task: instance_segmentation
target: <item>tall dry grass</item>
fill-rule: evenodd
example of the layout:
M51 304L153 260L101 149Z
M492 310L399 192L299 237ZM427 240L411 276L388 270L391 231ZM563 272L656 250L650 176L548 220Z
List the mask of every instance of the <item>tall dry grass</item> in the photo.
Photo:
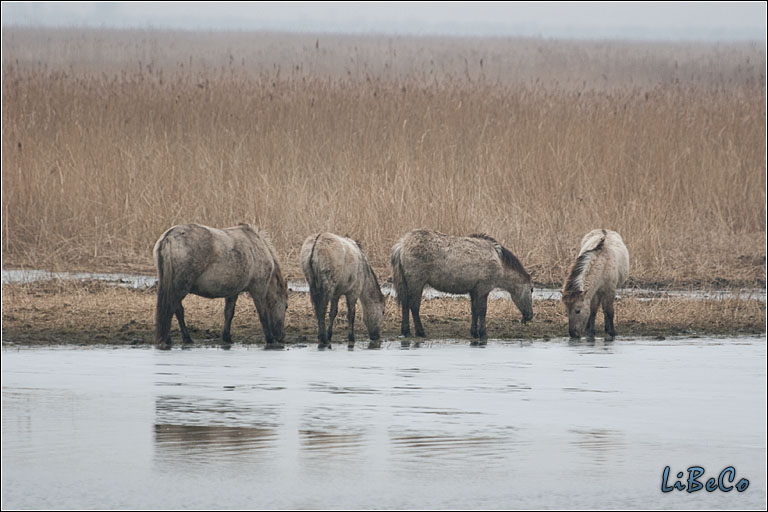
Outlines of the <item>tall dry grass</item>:
M632 256L631 275L635 282L765 284L766 148L765 50L754 44L681 44L493 39L401 38L349 36L5 28L3 34L2 119L2 245L4 266L152 270L151 245L168 226L186 221L226 227L246 220L269 230L286 267L298 276L298 250L307 234L327 229L361 240L376 268L387 274L389 248L405 231L424 226L451 233L487 232L517 254L540 283L561 283L585 232L599 226L621 232Z

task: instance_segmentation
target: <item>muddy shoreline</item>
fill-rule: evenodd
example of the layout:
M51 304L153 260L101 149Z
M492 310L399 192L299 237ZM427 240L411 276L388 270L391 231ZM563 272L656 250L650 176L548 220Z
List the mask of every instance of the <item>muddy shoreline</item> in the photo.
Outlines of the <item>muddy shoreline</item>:
M2 340L4 346L93 345L146 346L153 344L155 292L151 289L118 288L98 281L78 282L47 281L24 284L3 284ZM616 303L616 320L617 338L626 337L659 338L671 336L757 335L766 333L766 304L764 300L731 298L709 299L692 299L668 296L660 298L620 297ZM559 300L535 300L533 321L523 325L520 314L509 299L489 300L488 317L488 336L492 339L547 339L567 336L567 319L564 308ZM447 338L469 341L470 305L467 297L438 297L422 301L422 317L427 334L426 340ZM223 318L224 301L188 296L185 300L185 314L195 346L219 345ZM316 343L316 323L307 293L290 291L286 321L286 345ZM263 345L264 339L252 303L247 295L240 295L232 328L233 343L245 345ZM395 300L389 298L382 328L382 338L386 341L399 340L400 312ZM347 335L346 306L342 300L334 330L334 345L346 346ZM355 332L359 347L367 346L367 337L359 304ZM174 320L172 334L175 347L181 346L180 334ZM602 313L597 318L598 337L603 332Z

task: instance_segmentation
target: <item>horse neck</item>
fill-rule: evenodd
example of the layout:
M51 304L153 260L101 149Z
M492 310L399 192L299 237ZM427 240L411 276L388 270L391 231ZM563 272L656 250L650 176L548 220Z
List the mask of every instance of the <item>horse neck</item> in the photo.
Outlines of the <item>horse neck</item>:
M512 293L512 290L518 286L527 282L527 278L517 270L505 267L503 269L502 283L499 283L499 287L503 288Z
M277 263L275 261L275 266L267 288L267 298L268 302L273 303L279 300L283 299L287 300L287 286L282 275L281 270Z
M364 282L361 294L359 298L364 308L368 308L373 303L382 300L383 295L374 276L374 273L367 260L364 260Z
M594 282L598 279L601 270L605 264L605 254L601 252L596 254L590 259L589 264L584 270L582 274L582 287L585 298L590 301L599 287L599 283Z

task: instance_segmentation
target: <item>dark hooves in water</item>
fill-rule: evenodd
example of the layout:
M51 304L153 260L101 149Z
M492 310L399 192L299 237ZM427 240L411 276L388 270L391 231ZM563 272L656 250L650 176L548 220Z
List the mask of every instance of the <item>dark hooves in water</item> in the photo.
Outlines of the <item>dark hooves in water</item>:
M470 342L470 346L485 347L487 346L487 339L482 339L480 340L473 340Z
M159 344L156 344L155 347L156 349L161 350L170 350L172 346L170 343L163 343Z
M318 346L318 350L324 350L326 349L331 350L332 348L331 343L319 343Z
M381 342L380 340L378 341L370 341L367 348L372 350L375 349L380 349L381 347Z
M283 350L285 347L285 345L281 343L272 342L274 343L269 343L265 344L265 350Z

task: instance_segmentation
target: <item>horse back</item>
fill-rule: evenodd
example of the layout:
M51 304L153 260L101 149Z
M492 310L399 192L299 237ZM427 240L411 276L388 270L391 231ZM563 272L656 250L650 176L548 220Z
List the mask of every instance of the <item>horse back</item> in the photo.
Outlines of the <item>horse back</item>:
M604 230L594 230L586 235L582 243L582 253L585 249L583 248L595 244L602 244L601 253L601 257L604 258L602 269L604 286L608 292L615 293L615 289L622 286L628 278L629 272L629 254L621 236L615 231L602 229Z
M307 279L314 287L326 289L330 292L344 294L361 285L363 276L362 253L357 243L349 238L330 233L322 233L307 238L302 247L301 254L302 268Z
M484 239L478 238L452 236L429 230L416 230L405 235L401 240L400 256L408 282L429 284L436 289L451 293L467 293L480 284L485 283L491 284L500 280L503 274L502 266L495 248Z
M221 229L195 224L186 224L173 227L166 232L157 244L168 244L176 280L188 287L192 293L210 298L231 296L258 284L266 286L275 266L271 253L258 232L249 226L238 226L231 228Z

